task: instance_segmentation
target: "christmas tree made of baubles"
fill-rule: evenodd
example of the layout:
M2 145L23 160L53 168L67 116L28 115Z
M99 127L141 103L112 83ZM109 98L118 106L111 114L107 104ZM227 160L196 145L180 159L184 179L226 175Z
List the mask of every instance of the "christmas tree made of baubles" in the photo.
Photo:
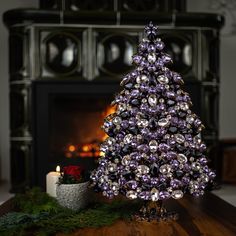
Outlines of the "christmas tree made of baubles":
M111 198L119 194L123 194L129 199L140 199L151 203L160 202L169 198L180 199L187 192L197 197L203 194L207 183L215 177L215 173L207 167L206 146L202 141L200 133L204 127L200 119L190 109L192 105L189 94L181 89L184 82L179 74L168 69L167 65L173 62L171 57L163 52L164 44L158 36L158 27L150 23L144 29L145 37L138 46L138 53L131 58L136 68L128 74L124 76L121 82L123 89L115 98L111 105L116 106L116 111L105 118L103 128L109 137L102 143L100 150L105 154L98 160L98 168L91 173L92 186L102 191L104 196ZM160 219L164 212L160 206L153 211ZM143 207L143 216L150 216L149 207Z

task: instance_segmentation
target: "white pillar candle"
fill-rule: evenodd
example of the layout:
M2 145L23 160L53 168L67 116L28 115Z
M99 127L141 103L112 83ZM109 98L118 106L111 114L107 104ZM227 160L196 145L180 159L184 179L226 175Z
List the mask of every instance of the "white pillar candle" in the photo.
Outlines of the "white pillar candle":
M49 172L46 177L46 191L50 196L55 197L56 197L56 191L57 185L60 175L60 166L57 166L56 171L57 172Z

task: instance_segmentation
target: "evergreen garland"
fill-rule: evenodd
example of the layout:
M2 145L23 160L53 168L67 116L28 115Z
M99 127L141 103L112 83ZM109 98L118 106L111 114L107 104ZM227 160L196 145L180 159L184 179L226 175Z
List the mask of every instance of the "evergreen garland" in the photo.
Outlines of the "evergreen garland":
M11 212L0 218L0 236L23 236L28 235L32 236L34 235L38 236L53 235L57 233L57 232L68 233L80 228L93 227L100 227L113 224L116 220L121 219L129 220L131 215L140 208L139 202L132 202L132 204L128 201L114 201L110 204L104 203L95 204L89 208L76 212L65 209L58 205L55 199L50 197L45 193L42 192L38 189L29 190L26 194L17 195L15 199L15 204L21 212ZM33 203L35 200L36 204Z

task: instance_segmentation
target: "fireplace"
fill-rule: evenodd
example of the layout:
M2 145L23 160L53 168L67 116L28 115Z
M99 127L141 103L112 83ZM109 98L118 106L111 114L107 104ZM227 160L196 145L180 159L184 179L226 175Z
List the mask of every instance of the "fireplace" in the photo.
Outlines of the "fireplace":
M85 166L87 175L94 166L94 162L101 154L98 148L101 141L105 138L104 134L100 129L104 116L111 111L109 105L114 95L119 89L119 82L122 76L129 72L132 68L130 56L136 52L138 43L142 37L143 25L147 24L149 20L159 24L161 36L166 45L166 50L172 57L175 63L173 68L183 76L186 84L186 89L190 94L194 105L193 109L201 118L206 127L203 137L209 148L210 158L216 166L217 152L213 151L218 142L219 72L219 32L224 20L222 16L215 14L185 12L186 7L185 0L178 1L174 0L163 1L159 0L151 1L147 4L145 0L141 0L130 2L125 0L103 1L98 5L91 1L42 0L40 3L41 9L15 9L4 13L4 22L9 29L10 97L11 174L12 192L24 191L25 188L37 185L44 187L45 176L48 171L54 170L57 165L80 164Z
M87 177L94 166L95 162L102 154L99 150L100 143L107 137L101 129L104 119L109 113L113 112L113 108L110 104L119 88L117 83L109 83L109 84L89 82L80 83L76 82L46 81L37 81L32 84L33 124L33 154L34 158L32 164L32 184L45 187L45 175L51 170L55 169L57 165L63 166L68 165L81 165L85 170Z

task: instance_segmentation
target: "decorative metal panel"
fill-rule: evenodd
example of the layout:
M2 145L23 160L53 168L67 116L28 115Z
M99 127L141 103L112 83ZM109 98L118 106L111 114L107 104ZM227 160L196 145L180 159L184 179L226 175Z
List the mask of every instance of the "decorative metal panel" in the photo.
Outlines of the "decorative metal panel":
M91 0L40 0L40 7L44 9L51 9L77 11L88 11L92 10L101 11L129 11L129 12L133 11L137 11L142 12L140 11L153 12L169 12L174 11L180 12L186 10L186 0L101 0L97 1Z
M30 100L30 85L28 84L14 84L16 85L11 85L10 96L10 120L11 136L14 137L26 137L30 136L30 105L31 107Z
M19 28L21 29L13 30L12 31L11 35L10 33L9 42L9 58L10 62L9 69L11 77L11 81L16 80L22 80L25 78L30 76L29 67L29 36L28 32L24 32L24 29Z
M40 8L47 9L57 9L57 10L61 9L63 4L62 4L64 0L41 0L40 3Z
M112 81L112 77L120 79L122 75L126 74L133 68L131 60L132 60L132 56L137 50L137 46L139 39L138 33L124 32L125 31L114 32L107 30L106 32L97 30L93 32L93 40L95 60L96 69L95 70L95 77L109 77Z
M201 32L203 33L201 34L202 38L202 74L203 80L208 81L219 81L219 39L218 32L214 30L206 30Z
M40 48L39 52L40 62L40 77L56 77L77 76L81 76L83 72L83 67L86 63L86 57L83 56L85 48L83 38L83 33L79 30L75 31L68 29L61 28L57 30L53 29L41 30L40 33Z
M184 77L185 81L189 80L190 79L200 79L198 76L198 48L199 46L197 40L197 32L192 30L173 30L169 31L161 31L163 32L160 36L165 44L165 51L169 54L170 54L173 60L173 64L169 67L173 70L179 73Z
M101 11L107 10L106 11L110 10L110 11L114 10L114 2L116 1L108 0L101 0L97 1L91 0L66 0L65 2L67 11L68 10L75 11L81 11L85 10L88 11L92 10Z
M147 11L151 12L158 11L167 11L166 7L168 6L166 1L162 0L124 0L120 0L119 3L119 7L121 11L141 11L139 12Z
M212 134L218 134L218 130L219 114L219 87L217 86L208 85L207 87L206 85L202 87L202 91L203 101L202 103L203 107L201 116L206 127L205 133L209 135Z

